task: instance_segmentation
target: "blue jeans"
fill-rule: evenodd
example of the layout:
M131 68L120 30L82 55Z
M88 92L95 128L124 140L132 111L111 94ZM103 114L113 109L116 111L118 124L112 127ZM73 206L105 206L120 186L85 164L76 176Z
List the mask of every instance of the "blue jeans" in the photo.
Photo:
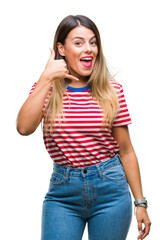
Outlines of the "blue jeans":
M51 177L48 191L43 202L42 217L42 223L41 240L81 240L83 235L86 223L88 224L88 232L89 240L125 240L128 233L132 218L132 202L128 184L119 154L114 157L104 162L96 164L92 166L80 168L74 168L58 165L57 163L53 163L53 172Z

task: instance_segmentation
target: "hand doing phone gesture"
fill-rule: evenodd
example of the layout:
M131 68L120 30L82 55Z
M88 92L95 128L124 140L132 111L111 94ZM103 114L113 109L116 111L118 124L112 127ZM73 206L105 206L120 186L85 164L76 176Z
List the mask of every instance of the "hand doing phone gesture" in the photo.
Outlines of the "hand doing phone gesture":
M69 70L67 69L67 65L65 61L66 60L61 59L55 60L55 53L53 49L51 49L51 53L48 61L44 71L45 75L49 80L49 81L53 82L53 80L58 79L62 79L67 78L75 81L79 81L79 79L69 74Z

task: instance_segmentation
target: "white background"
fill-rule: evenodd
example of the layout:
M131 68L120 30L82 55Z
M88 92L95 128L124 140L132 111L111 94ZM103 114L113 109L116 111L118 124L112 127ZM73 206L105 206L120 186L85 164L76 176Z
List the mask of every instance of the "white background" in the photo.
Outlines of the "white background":
M7 0L0 6L1 42L0 46L1 70L1 92L0 96L1 110L1 132L0 183L0 209L1 227L0 238L4 240L12 239L23 240L35 240L40 239L42 201L47 191L52 170L52 162L44 146L42 138L42 133L40 126L35 133L27 137L20 136L16 130L16 119L18 111L25 100L33 83L37 81L44 68L50 54L49 48L52 47L55 31L60 21L69 14L81 14L90 17L97 25L101 34L104 52L107 60L110 64L114 73L118 72L116 79L123 85L126 98L133 124L129 126L132 142L139 160L144 196L148 198L149 206L148 211L152 224L151 231L147 239L156 240L164 239L166 235L166 183L167 179L166 166L166 123L167 119L166 108L166 84L167 76L166 69L167 43L166 28L167 18L165 0L127 0L93 1L87 0L55 1L31 1ZM127 240L137 239L138 232L136 219L134 215ZM82 239L87 239L87 226Z

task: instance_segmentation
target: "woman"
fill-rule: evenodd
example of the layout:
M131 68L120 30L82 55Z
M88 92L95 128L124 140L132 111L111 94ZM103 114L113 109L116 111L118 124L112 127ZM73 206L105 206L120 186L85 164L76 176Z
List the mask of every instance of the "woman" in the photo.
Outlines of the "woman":
M138 161L129 136L128 127L131 120L126 103L122 86L112 79L107 68L102 50L100 36L97 27L89 18L79 15L75 16L71 15L62 20L57 29L54 40L54 45L48 62L37 83L34 84L27 99L19 112L17 120L17 130L22 135L28 135L33 133L43 119L43 133L45 146L53 162L53 172L51 177L48 191L43 202L42 221L42 240L78 240L82 238L86 222L88 223L89 240L125 240L128 233L132 217L132 204L129 185L135 199L137 223L140 234L137 239L144 239L149 233L151 224L147 212L147 201L143 196ZM142 223L146 226L142 230Z

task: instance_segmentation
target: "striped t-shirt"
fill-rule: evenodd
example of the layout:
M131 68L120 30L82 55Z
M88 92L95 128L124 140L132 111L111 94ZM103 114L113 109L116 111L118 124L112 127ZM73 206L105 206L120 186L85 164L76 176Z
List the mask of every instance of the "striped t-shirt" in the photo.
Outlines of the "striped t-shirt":
M77 168L90 166L98 163L106 161L112 158L119 150L119 145L112 136L112 128L101 128L102 119L103 115L103 111L96 101L91 97L90 93L89 86L78 88L67 86L66 91L69 97L64 93L63 100L63 105L64 109L63 111L65 118L61 123L61 127L59 126L59 122L55 120L55 125L54 130L45 132L43 134L44 143L47 150L52 160L58 164L71 167ZM118 96L119 104L119 108L118 113L113 122L112 127L118 127L127 125L131 123L131 119L128 110L126 102L122 85L110 80L110 82L116 90ZM50 89L42 110L44 111L51 91ZM30 93L35 89L36 82L31 89ZM69 98L71 103L69 103Z

